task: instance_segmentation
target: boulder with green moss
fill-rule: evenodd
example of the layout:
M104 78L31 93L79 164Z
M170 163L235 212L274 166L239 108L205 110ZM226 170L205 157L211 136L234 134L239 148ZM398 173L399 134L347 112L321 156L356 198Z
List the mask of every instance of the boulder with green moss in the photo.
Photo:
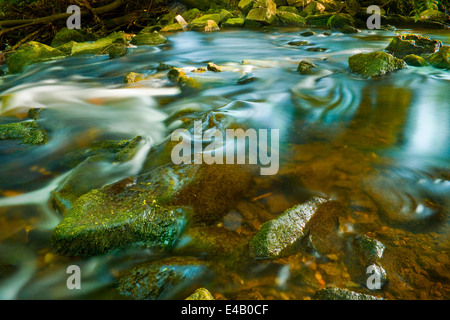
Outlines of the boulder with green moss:
M12 53L7 62L8 69L10 73L18 73L22 72L25 67L38 62L48 61L49 60L62 58L66 56L64 53L54 48L38 42L31 41L22 45L13 53Z
M443 22L446 20L446 14L443 12L436 10L429 9L424 11L420 14L420 19L431 20Z
M149 33L145 32L141 32L136 35L136 36L132 38L131 43L134 45L159 45L163 44L167 42L167 38L163 36L157 32Z
M201 15L201 11L200 10L196 8L193 8L183 13L182 16L186 22L190 22L195 19L199 17Z
M277 14L272 11L266 8L256 8L251 10L248 14L246 18L247 21L250 21L260 23L265 25L269 25L274 23L275 22L277 17L276 15Z
M407 55L403 60L410 66L414 66L418 67L427 66L428 64L425 59L417 55L411 54L409 55Z
M305 26L306 22L305 18L304 18L299 15L295 13L283 11L277 11L277 16L283 25L288 26Z
M298 66L297 70L299 74L304 75L308 73L309 73L312 68L316 68L318 66L313 63L306 61L301 61Z
M124 273L118 281L117 287L121 295L137 300L175 299L181 295L185 297L188 293L193 291L196 286L196 283L208 275L208 267L201 261L197 259L188 257L189 258L168 258L139 265Z
M127 38L123 32L114 32L106 37L99 39L96 41L91 43L87 42L83 43L77 43L73 45L71 55L93 54L109 54L109 50L110 50L116 45L120 45L125 46L128 42Z
M118 43L114 43L107 49L109 56L110 59L114 59L122 57L126 55L128 51L128 48L123 44Z
M442 44L441 40L433 40L428 37L419 35L411 34L403 34L395 37L391 41L385 50L392 54L394 56L398 58L403 58L411 54L419 55L428 54L432 54L438 51Z
M450 46L442 46L439 51L431 55L427 58L428 63L437 68L446 69L450 69Z
M352 34L361 32L360 30L354 27L350 26L347 25L340 29L341 32L345 34Z
M130 72L124 77L123 82L127 84L138 82L144 80L144 75L140 73L132 72Z
M245 20L243 18L237 17L239 18L231 18L222 23L222 27L242 27L244 24Z
M238 7L244 14L248 14L249 11L253 8L254 2L253 0L240 0L239 4L238 2Z
M354 55L349 58L349 66L350 70L354 72L362 75L368 77L380 76L390 72L406 68L407 66L403 60L395 58L395 57L385 52L377 51L378 52L368 53L369 54L362 53Z
M325 11L325 6L322 4L318 2L313 0L314 1L310 1L306 6L303 11L308 15L313 15L317 14L322 13Z
M276 1L275 2L277 5L277 12L289 12L297 14L299 13L296 7L290 6L279 6Z
M183 27L177 22L175 23L169 24L164 27L159 31L163 32L173 32L182 31L183 29Z
M57 32L52 41L51 44L52 47L58 47L66 43L73 41L78 42L82 42L86 41L85 37L77 30L76 29L62 28L61 30Z
M297 243L307 235L307 224L322 204L326 204L327 200L319 197L315 197L304 203L295 206L287 210L278 217L263 224L259 232L254 236L250 242L250 255L259 258L274 258L285 255L290 255Z
M215 300L211 293L205 288L199 288L192 294L187 298L184 300Z
M40 128L35 121L22 121L24 122L12 123L0 125L0 140L20 140L26 144L41 144L45 143L46 139L46 132Z
M345 289L338 288L334 287L327 287L316 292L314 299L318 300L382 300L384 299L369 295L355 292Z
M178 68L171 68L168 73L167 76L170 81L178 84L182 87L189 88L199 88L202 86L196 80L191 77L188 77L183 70L184 69Z
M355 20L351 15L343 13L338 13L333 15L328 19L327 24L330 28L335 28L340 29L346 26L354 26L355 24Z

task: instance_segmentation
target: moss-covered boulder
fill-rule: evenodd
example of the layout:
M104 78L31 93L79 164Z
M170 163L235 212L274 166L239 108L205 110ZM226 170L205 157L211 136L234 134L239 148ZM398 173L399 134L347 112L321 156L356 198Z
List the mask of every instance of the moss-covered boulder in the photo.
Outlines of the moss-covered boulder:
M339 30L341 31L341 32L345 34L352 34L361 32L360 30L354 27L350 26L345 26Z
M259 258L275 258L283 255L287 255L291 254L296 244L307 235L307 223L319 209L320 205L327 203L326 199L315 197L304 203L293 207L285 211L278 217L263 224L259 232L254 236L250 242L250 255Z
M61 30L57 32L52 41L51 44L52 47L57 47L62 45L71 41L79 42L83 42L87 40L85 38L78 30L66 28L62 28Z
M190 23L191 29L194 30L203 30L208 24L208 20L211 20L218 24L222 21L222 18L220 14L205 14L194 20Z
M200 10L196 8L192 8L182 14L183 19L187 22L190 22L195 19L201 15L201 11Z
M126 55L128 51L128 48L123 44L117 43L113 43L108 49L109 58L112 59L114 59L122 57Z
M134 45L159 45L163 44L167 42L167 38L156 32L151 33L143 32L142 31L132 39L131 42Z
M66 56L64 53L54 48L38 42L31 41L22 45L13 53L11 55L7 61L8 71L11 73L18 73L22 72L25 67L30 65L34 63L46 61L54 59L58 59Z
M283 25L288 26L305 26L306 22L305 18L304 18L299 15L295 13L289 12L277 11L277 16Z
M307 25L321 27L331 27L331 25L329 23L330 20L333 16L333 14L328 14L324 13L322 14L312 15L306 16L305 20L306 18Z
M417 55L411 54L409 55L407 55L403 60L410 66L414 66L418 67L427 66L428 64L425 59Z
M145 77L143 74L134 72L130 72L124 77L123 82L127 84L138 82L144 80L144 76Z
M313 15L317 14L322 13L325 11L325 6L322 4L318 2L313 0L314 1L310 1L306 6L303 11L308 15Z
M450 46L442 46L438 52L429 56L427 60L431 65L437 68L446 69L450 69Z
M205 288L199 288L191 295L187 298L184 300L215 300L211 293Z
M222 27L231 27L229 28L238 27L242 27L244 24L245 20L243 18L237 17L239 18L231 18L222 23Z
M313 63L306 61L301 61L298 66L297 70L299 74L304 75L308 73L309 73L312 68L316 68L318 66Z
M223 71L221 67L215 64L210 62L210 63L207 64L207 69L208 71L217 72L221 72Z
M200 83L199 83L194 79L190 77L187 76L183 70L184 69L178 68L171 68L168 73L167 76L170 81L174 83L178 84L182 87L188 88L192 88L196 89L201 87Z
M432 54L438 51L442 44L441 40L432 40L428 37L419 35L411 34L403 34L395 37L391 41L385 50L392 54L394 56L398 58L403 58L411 54L419 55L428 54Z
M436 10L429 9L424 11L420 14L420 19L431 20L443 22L446 20L446 14L443 12Z
M273 11L267 8L257 8L250 10L245 20L261 23L265 25L269 25L274 23L276 20L276 11Z
M252 9L254 4L253 0L240 0L239 4L238 2L238 7L244 14L248 14L248 12Z
M316 292L314 298L317 300L382 300L384 299L369 295L355 292L345 289L338 288L334 287L327 287Z
M74 46L77 45L77 42L73 41L71 41L57 47L55 48L60 51L66 55L71 55Z
M164 27L159 31L163 32L173 32L182 31L183 29L183 27L177 22L175 23L169 24Z
M343 13L338 13L334 15L333 15L328 19L327 24L330 28L342 29L343 27L348 26L354 26L355 24L355 20L351 15Z
M211 20L209 20L208 19L207 24L204 29L205 32L212 32L219 31L220 29L218 25L215 21Z
M208 274L208 268L203 262L194 258L166 258L168 259L159 260L139 265L124 273L117 282L117 287L121 295L137 300L161 300L178 298L180 296L185 296L196 287L198 288L198 282Z
M280 6L275 0L275 2L277 5L277 12L289 12L297 14L299 13L296 7L292 6Z
M26 144L41 144L45 143L46 139L46 132L40 128L35 121L22 121L24 122L12 123L0 125L0 140L20 140Z
M73 45L71 55L93 54L109 54L109 50L110 50L116 45L125 46L128 42L127 38L123 32L114 32L106 37L99 39L92 43L84 42L86 43L77 43Z
M368 53L369 54L362 53L354 55L349 58L349 67L351 71L362 75L368 77L380 76L390 72L406 68L407 66L403 60L395 58L395 57L385 52L377 51L378 52Z

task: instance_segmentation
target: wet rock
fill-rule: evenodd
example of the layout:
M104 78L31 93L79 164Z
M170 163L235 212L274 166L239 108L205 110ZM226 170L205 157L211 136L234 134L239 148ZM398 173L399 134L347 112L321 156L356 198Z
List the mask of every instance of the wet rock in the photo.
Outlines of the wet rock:
M419 56L412 54L405 56L404 61L410 66L414 66L418 67L427 66L428 64L425 59Z
M248 14L246 18L246 20L261 23L265 25L269 25L275 22L276 18L276 14L272 11L267 8L256 8L251 10Z
M275 1L275 2L277 5L277 12L289 12L293 13L298 14L298 11L296 7L292 6L282 6Z
M139 34L134 37L131 41L132 44L137 45L158 45L163 44L167 42L167 38L166 38L157 32L149 33L143 33L142 30Z
M165 64L165 63L160 62L156 68L157 71L164 71L169 70L175 67L173 67L173 66Z
M201 15L201 11L200 10L196 8L193 8L183 13L182 16L183 17L185 21L190 22L194 20L200 16Z
M331 27L332 28L341 29L345 27L346 26L354 26L355 24L355 20L351 15L342 13L339 13L334 15L328 20L327 25Z
M250 74L244 74L244 75L240 77L237 81L238 84L241 85L247 84L258 80L258 79Z
M307 22L307 25L321 27L326 27L330 28L329 20L334 16L332 14L328 14L322 13L324 14L310 15L305 18Z
M203 31L208 25L208 21L210 20L214 21L217 25L221 22L222 18L221 18L220 14L206 14L192 21L190 24L192 30L201 30Z
M412 34L403 34L395 37L388 45L385 50L392 54L394 56L398 58L403 58L411 54L419 55L426 54L432 54L438 51L442 44L441 40L431 40L429 37Z
M11 54L7 61L8 71L11 73L18 73L22 72L25 67L30 65L34 63L46 61L54 59L58 59L64 57L65 55L64 53L56 49L41 43L33 41L30 41L20 46L15 52Z
M277 7L282 6L286 6L288 5L288 1L286 0L273 0L274 2L277 6Z
M40 128L35 121L22 121L24 122L12 123L0 125L0 140L20 140L26 144L36 144L36 145L45 143L46 139L46 132Z
M231 18L233 18L233 14L231 14L228 10L224 9L222 9L219 14L220 14L221 21L225 21Z
M183 29L183 27L177 22L175 23L169 24L164 27L159 31L163 32L173 32L182 31Z
M225 21L222 25L224 27L242 27L244 24L245 20L243 18L237 17L239 18L231 18Z
M431 10L426 10L421 13L420 16L421 19L431 20L443 22L446 20L446 14L437 10L433 10L429 9Z
M315 299L320 300L382 300L384 299L369 295L355 292L345 289L338 288L334 287L327 287L316 292Z
M344 26L341 30L342 33L347 34L352 34L361 32L360 30L354 27L350 26L346 25L348 26Z
M287 43L289 44L287 45L296 46L303 46L308 44L308 41L291 41Z
M199 67L199 68L192 70L192 72L197 73L203 73L207 71L207 68L203 67Z
M306 24L306 20L302 17L295 13L289 12L285 12L279 11L278 13L277 11L277 16L283 25L288 26L303 26Z
M324 52L328 50L326 48L318 47L310 47L312 48L308 48L305 50L312 52Z
M209 71L216 72L222 72L222 68L219 66L213 63L208 63L207 68Z
M325 6L320 3L316 1L310 1L303 11L306 12L307 15L312 15L316 14L321 13L324 11L325 11Z
M199 288L191 295L187 298L184 300L215 300L211 293L205 288Z
M126 55L128 51L128 49L125 45L121 44L112 44L108 49L109 58L112 59L114 59L122 57Z
M122 295L138 300L143 300L172 299L182 295L186 296L187 292L191 292L198 282L207 275L207 266L200 261L194 258L166 258L168 259L159 260L137 266L128 271L122 275L118 282L117 288Z
M398 59L391 55L380 51L376 51L378 52L368 53L369 54L362 53L349 57L349 67L351 71L362 75L366 77L371 77L384 75L384 74L398 70L403 69L407 67L406 63L402 60Z
M304 238L307 234L306 224L319 209L320 206L328 201L322 198L315 197L304 203L293 207L287 210L278 217L263 224L259 232L254 236L250 242L250 255L259 258L274 258L284 255L288 255L298 241Z
M360 259L362 265L368 266L368 265L379 261L383 257L383 253L386 247L379 241L375 239L369 237L365 235L359 235L354 238L353 244L356 250L356 252Z
M432 65L434 67L444 69L450 69L450 46L442 46L438 52L429 56L427 59L428 63Z
M205 32L210 32L219 31L220 29L218 25L215 21L211 20L209 20L208 19L207 24L204 29Z
M62 45L68 42L73 41L78 42L82 42L86 41L84 36L78 31L74 29L64 28L61 29L61 30L57 32L52 41L51 44L52 47L57 47Z
M60 51L66 55L71 55L74 46L77 45L77 42L71 41L55 48Z
M300 34L300 35L304 37L309 37L315 35L315 32L311 31L307 31Z
M200 88L200 84L194 79L190 77L186 76L182 68L173 68L168 72L167 76L170 81L178 84L182 87L193 88Z
M303 75L308 73L312 68L316 68L318 66L310 62L306 61L301 61L298 66L297 70L299 74Z
M241 0L238 5L239 9L245 14L249 14L247 13L252 9L254 4L253 0Z
M124 46L128 43L128 39L123 32L114 32L108 36L100 39L92 43L77 43L73 45L71 55L92 54L109 54L109 50L118 50L114 49L115 45L119 45Z

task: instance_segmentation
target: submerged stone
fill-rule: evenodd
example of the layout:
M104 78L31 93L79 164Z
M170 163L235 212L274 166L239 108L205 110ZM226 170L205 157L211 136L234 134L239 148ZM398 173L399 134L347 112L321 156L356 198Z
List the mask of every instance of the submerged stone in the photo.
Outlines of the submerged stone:
M350 26L349 27L348 25L341 28L341 32L345 34L352 34L361 32L360 30L354 27Z
M25 122L12 123L0 125L0 140L20 140L26 144L43 144L46 140L46 133L44 130L40 129L36 122L37 121L23 121Z
M444 69L450 69L450 46L442 46L439 51L434 54L430 55L427 59L428 62L434 67Z
M297 70L299 74L303 75L308 73L312 68L316 68L318 66L310 62L306 61L301 61L298 66Z
M62 52L56 49L41 43L33 41L30 41L20 46L15 52L11 54L7 61L8 71L11 73L18 73L22 72L25 67L38 62L48 61L49 60L62 58L66 55Z
M170 258L154 261L137 266L126 272L119 278L117 286L120 294L138 300L145 300L172 299L180 295L186 296L186 292L192 292L192 287L195 287L197 282L207 275L207 266L199 260L188 257L186 258Z
M157 32L149 33L144 33L140 32L139 34L134 37L131 41L132 44L137 45L158 45L163 44L167 42L167 38L166 38Z
M263 224L259 232L254 236L250 242L250 255L259 258L275 258L288 253L296 243L298 241L304 238L307 234L306 224L318 210L320 206L328 201L322 198L315 197L304 203L295 206L287 210L278 217Z
M385 247L381 242L375 239L369 237L365 235L357 235L354 240L353 243L357 253L360 257L362 264L366 266L370 264L378 261L382 258Z
M419 35L411 34L403 34L395 37L391 41L385 50L392 54L394 56L398 58L403 58L411 54L419 55L426 54L432 54L438 51L442 44L441 40L432 40L428 37Z
M287 43L289 44L287 45L296 46L303 46L308 44L308 41L291 41Z
M300 36L307 37L309 37L315 35L315 32L311 31L308 31L301 33Z
M425 59L419 56L412 54L405 56L404 61L409 65L418 67L427 66L428 64Z
M210 62L209 64L208 62L207 68L209 71L216 72L222 72L222 68L219 66L215 64Z
M316 300L382 300L384 299L369 295L355 292L345 289L338 288L334 287L327 287L316 292L315 297Z
M205 288L199 288L191 295L187 298L184 300L215 300L211 293Z
M110 46L108 49L109 58L112 59L114 59L122 57L126 55L128 51L128 49L125 45L116 43Z
M384 52L378 51L377 52L369 53L368 54L362 53L354 55L349 58L349 67L351 71L362 75L368 77L380 76L390 72L406 68L407 66L404 61Z

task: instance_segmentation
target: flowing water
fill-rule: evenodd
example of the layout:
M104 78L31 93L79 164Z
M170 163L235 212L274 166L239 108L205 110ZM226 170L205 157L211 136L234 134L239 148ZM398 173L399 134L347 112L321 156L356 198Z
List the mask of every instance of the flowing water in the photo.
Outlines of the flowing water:
M71 171L70 166L60 164L67 153L87 149L93 142L114 139L130 139L138 135L144 137L139 150L130 162L118 163L105 161L98 164L91 177L107 183L140 173L153 147L165 141L179 124L177 115L196 117L209 111L227 112L236 122L252 128L280 129L280 170L276 176L255 179L255 196L244 200L220 223L250 238L264 221L275 217L288 208L303 201L312 194L338 199L350 205L354 214L339 224L340 231L371 234L386 245L386 253L393 263L387 267L390 283L376 294L389 298L449 298L449 223L448 214L450 187L449 145L450 131L450 72L430 67L413 67L378 78L364 79L348 71L348 57L357 53L383 50L393 36L391 32L367 31L354 35L337 33L327 36L317 29L314 37L302 38L299 29L268 29L263 31L238 30L209 33L185 32L170 35L167 45L134 48L124 57L110 61L106 56L81 56L31 65L23 74L0 77L0 123L8 123L25 117L29 108L46 108L36 122L48 131L48 141L44 145L28 146L12 141L1 141L0 149L0 299L118 298L113 283L120 272L137 263L153 259L157 254L149 249L132 249L89 258L70 258L53 255L49 238L62 216L50 205L50 194ZM249 264L244 270L227 266L232 278L216 276L203 283L210 291L227 298L244 298L309 299L317 289L329 285L358 288L358 284L351 280L343 260L332 255L325 258L305 251L296 255L275 261ZM156 72L159 62L191 70L211 61L223 67L223 72L188 73L202 84L202 90L183 90L169 82L164 72ZM82 268L82 290L68 290L66 268L74 263ZM300 60L313 61L320 68L314 75L300 76L296 69ZM144 81L127 85L121 80L130 71L143 73L148 76ZM450 33L428 30L414 30L419 33L450 43ZM252 75L256 80L245 84L236 83L243 74ZM306 39L309 45L297 47L287 43ZM322 52L307 51L312 47L327 48Z

